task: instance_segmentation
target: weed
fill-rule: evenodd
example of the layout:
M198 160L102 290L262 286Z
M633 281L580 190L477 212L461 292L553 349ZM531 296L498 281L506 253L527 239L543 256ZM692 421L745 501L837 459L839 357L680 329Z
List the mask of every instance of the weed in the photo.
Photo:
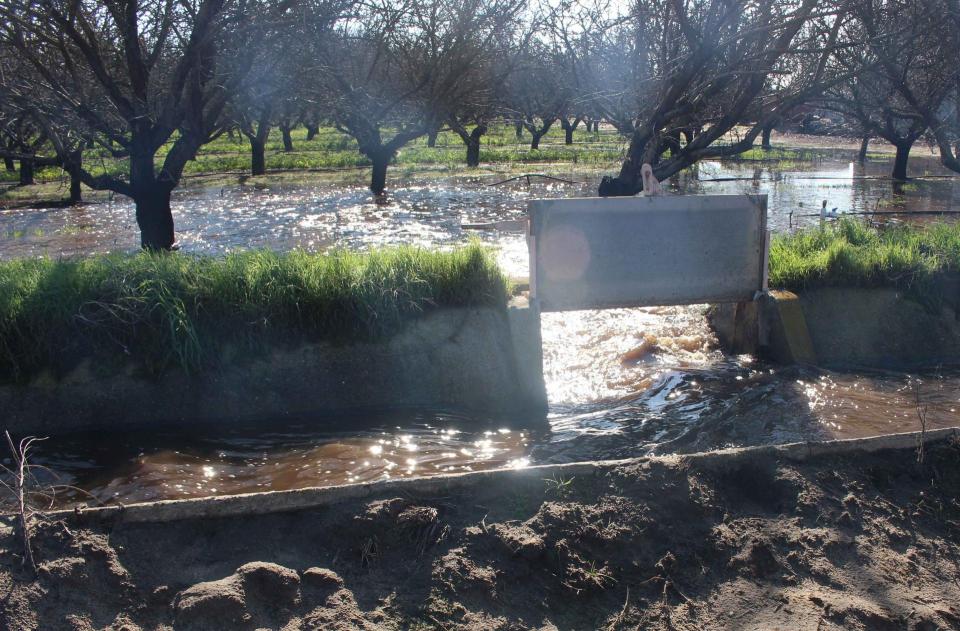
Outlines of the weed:
M23 545L23 564L28 567L32 575L36 575L37 567L33 554L31 540L33 513L29 507L29 486L32 479L32 471L33 465L29 464L29 453L34 443L41 439L30 437L26 438L15 444L9 432L5 430L5 434L12 460L12 469L1 465L4 473L10 478L10 482L0 481L4 488L10 493L13 498L18 525L20 529Z
M362 567L369 568L373 566L380 556L379 547L376 538L371 537L365 540L360 550Z
M558 474L552 477L543 479L546 485L545 493L552 494L559 499L567 499L572 495L573 489L572 484L575 477L566 478Z
M599 588L603 588L616 581L612 574L606 566L597 567L596 562L591 561L590 565L584 568L584 573L587 579Z
M602 590L615 583L616 580L607 565L598 566L595 561L591 561L589 565L580 563L569 565L566 569L567 579L563 582L564 586L578 594L585 591Z

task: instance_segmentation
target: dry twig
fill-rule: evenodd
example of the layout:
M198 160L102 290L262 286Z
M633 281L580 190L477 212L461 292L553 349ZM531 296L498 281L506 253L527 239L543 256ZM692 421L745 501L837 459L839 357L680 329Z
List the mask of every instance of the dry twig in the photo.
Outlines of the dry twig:
M27 486L30 473L30 466L28 462L28 454L31 447L38 439L32 437L28 437L20 441L19 445L15 445L9 431L5 431L6 438L13 462L13 468L2 467L12 477L12 485L5 482L0 481L7 490L11 492L14 498L17 521L20 529L23 542L24 554L23 563L28 566L32 574L36 574L37 568L32 550L31 539L31 533L32 511L28 508L27 495Z
M920 388L920 381L914 382L914 402L921 430L917 445L917 461L918 465L923 465L925 458L925 442L927 426L927 413L928 409L927 405L922 403Z

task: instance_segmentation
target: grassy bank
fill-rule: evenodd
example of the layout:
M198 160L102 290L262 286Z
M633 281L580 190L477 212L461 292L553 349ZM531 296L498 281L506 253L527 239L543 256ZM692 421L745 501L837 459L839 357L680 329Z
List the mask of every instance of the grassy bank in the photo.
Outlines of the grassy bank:
M904 290L927 306L936 307L944 301L943 283L937 281L942 275L960 272L960 224L936 224L925 228L900 224L880 229L874 228L865 222L852 219L843 219L822 229L817 228L774 237L770 254L770 283L772 287L795 290L834 286L855 287L894 287Z
M223 258L147 254L103 256L73 261L34 259L0 263L0 381L27 380L40 369L67 370L81 357L93 356L98 366L128 357L154 373L175 365L191 371L219 358L225 348L257 349L265 339L344 342L379 339L395 333L406 320L434 307L503 306L508 296L507 282L489 252L475 244L452 252L433 252L407 247L360 253L341 251L327 255L257 251L232 254Z

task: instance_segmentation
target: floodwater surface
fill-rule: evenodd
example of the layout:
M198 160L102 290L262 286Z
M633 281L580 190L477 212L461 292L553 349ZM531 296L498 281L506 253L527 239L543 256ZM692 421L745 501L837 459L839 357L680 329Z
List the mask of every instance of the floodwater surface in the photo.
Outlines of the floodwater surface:
M127 433L104 440L102 435L55 436L39 445L35 462L51 468L62 483L82 489L62 492L57 503L111 503L309 487L546 463L611 458L837 437L855 437L919 429L922 417L928 429L959 424L960 368L927 367L914 372L844 371L775 366L719 352L701 306L552 313L543 315L544 362L551 411L547 419L475 419L438 412L397 412L357 417L332 417L301 424L266 422L258 425ZM498 248L500 262L511 277L527 276L526 243L515 220L523 218L529 198L593 195L601 173L582 169L565 172L553 168L550 172L571 182L535 178L488 186L506 177L495 174L398 179L387 202L374 200L360 184L277 185L265 189L246 186L181 190L173 201L178 233L184 251L212 254L253 247L314 250L411 243L429 247L453 247L474 235ZM703 163L671 184L674 191L701 193L767 193L771 229L782 231L815 224L822 200L840 212L960 210L960 179L947 177L932 160L914 159L913 168L929 177L895 190L887 179L889 159L854 165L843 152L828 152L801 163ZM0 258L133 250L137 246L132 204L120 200L73 209L0 211ZM876 221L930 221L943 219L920 212L914 215L877 214Z

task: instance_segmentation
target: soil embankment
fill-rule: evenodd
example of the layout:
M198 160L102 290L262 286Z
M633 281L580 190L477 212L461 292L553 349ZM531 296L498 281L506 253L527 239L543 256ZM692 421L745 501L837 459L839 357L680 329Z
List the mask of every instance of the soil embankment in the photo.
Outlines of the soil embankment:
M371 487L373 495L280 513L183 519L161 523L134 522L145 510L96 519L91 515L62 516L38 526L34 544L40 570L32 583L19 567L19 539L9 526L0 531L0 585L3 627L11 629L763 629L960 629L960 445L955 434L925 447L921 464L915 446L871 452L846 449L768 448L465 476L444 490L435 484Z

